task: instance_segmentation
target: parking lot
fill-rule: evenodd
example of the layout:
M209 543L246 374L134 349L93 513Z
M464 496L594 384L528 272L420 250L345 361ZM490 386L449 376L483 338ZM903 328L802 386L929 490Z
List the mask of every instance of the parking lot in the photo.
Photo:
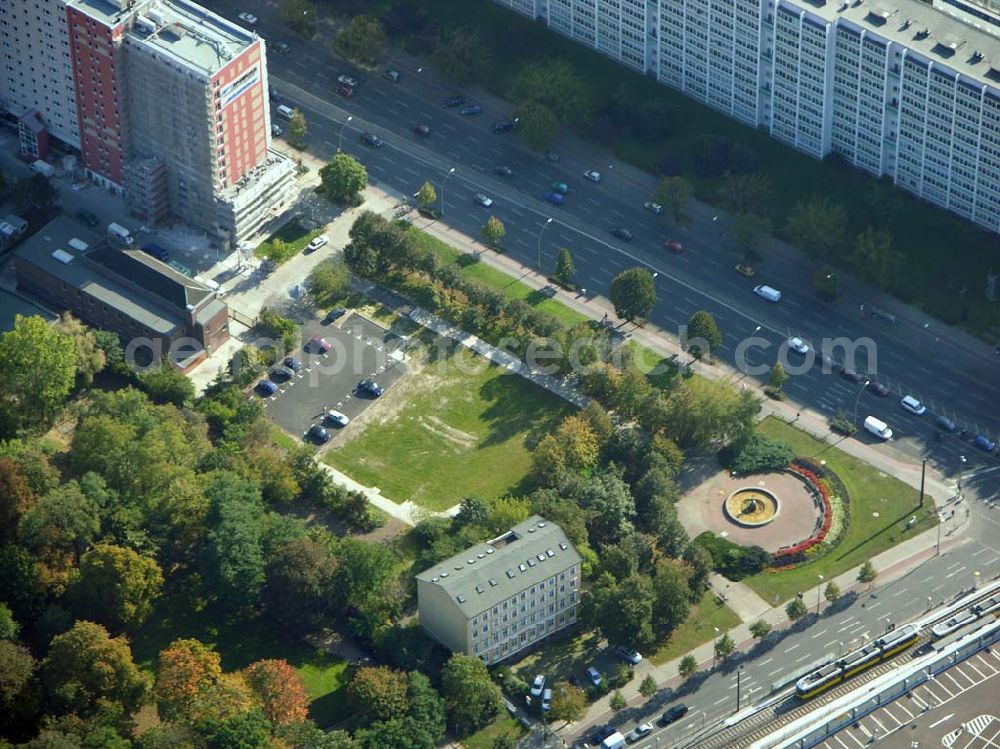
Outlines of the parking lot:
M274 395L263 398L267 413L274 422L290 433L304 436L311 426L320 422L324 413L331 409L338 410L353 420L375 401L374 397L356 392L358 383L365 378L372 378L387 391L407 371L399 348L401 342L371 320L349 313L336 323L324 324L317 320L307 321L302 330L304 343L315 337L324 338L331 346L325 354L309 353L302 349L289 354L302 362L302 369L287 380L275 379L279 389ZM331 443L337 439L338 427L326 424L332 435ZM353 427L349 424L344 429L349 430Z

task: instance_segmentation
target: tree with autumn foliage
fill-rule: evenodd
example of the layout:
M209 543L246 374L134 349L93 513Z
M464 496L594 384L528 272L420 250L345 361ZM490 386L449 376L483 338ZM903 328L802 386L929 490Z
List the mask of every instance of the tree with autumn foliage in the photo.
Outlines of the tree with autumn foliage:
M298 672L285 659L264 659L251 664L243 671L244 679L261 702L264 714L273 725L300 722L307 717L309 700Z
M405 715L409 707L407 679L404 673L385 667L366 667L358 669L347 688L348 699L355 714L367 722L391 720Z
M221 655L196 639L180 639L174 641L159 653L154 691L154 695L160 716L166 719L172 719L185 712L187 707L197 695L213 686L222 676Z
M13 540L20 519L31 507L36 502L36 497L17 463L7 457L0 458L0 540Z

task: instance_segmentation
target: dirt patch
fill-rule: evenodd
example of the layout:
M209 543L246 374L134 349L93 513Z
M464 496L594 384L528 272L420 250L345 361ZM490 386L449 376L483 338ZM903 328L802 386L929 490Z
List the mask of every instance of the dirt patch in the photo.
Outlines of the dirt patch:
M453 427L449 425L437 416L432 416L420 417L420 423L427 429L438 436L452 443L461 448L470 450L475 448L478 441L476 436Z

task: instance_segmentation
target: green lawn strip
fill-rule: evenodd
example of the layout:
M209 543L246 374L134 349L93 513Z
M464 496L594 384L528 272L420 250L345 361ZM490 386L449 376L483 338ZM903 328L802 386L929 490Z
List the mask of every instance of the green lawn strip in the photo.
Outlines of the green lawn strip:
M741 624L740 618L730 608L719 602L712 591L706 591L697 605L692 607L687 620L673 632L670 637L647 657L655 666L682 657L701 644L713 640L716 636L715 627L721 632L725 632Z
M411 500L430 510L446 510L471 493L490 498L522 490L533 459L528 446L570 411L570 405L520 376L513 374L454 344L446 358L431 363L410 377L423 378L410 389L412 394L393 417L327 453L325 461L363 484L379 487L387 497L399 503Z
M828 580L917 534L935 526L937 519L933 500L926 497L923 508L918 508L919 492L905 483L842 451L817 440L800 430L773 417L768 417L759 425L759 432L771 438L783 440L791 445L797 455L822 460L841 478L850 494L850 523L838 547L819 559L788 570L762 573L742 580L769 603L779 602L817 585L819 574ZM917 516L917 524L908 530L907 523L912 516Z
M530 683L537 674L544 674L548 685L576 676L581 684L585 683L585 671L590 665L595 664L595 656L602 651L601 638L595 631L572 628L547 638L544 644L511 666L522 680ZM605 659L606 663L596 664L600 671L609 665L613 667L615 659L610 655Z
M515 718L505 712L493 722L460 742L467 749L493 749L496 739L503 734L510 734L518 740L527 733L521 725Z
M140 667L151 673L155 671L157 654L176 639L193 638L213 647L221 655L223 671L236 671L260 659L284 659L297 670L311 699L310 715L320 726L330 726L346 718L350 711L346 701L347 662L302 641L289 641L269 628L261 619L230 619L225 612L212 607L196 610L184 596L167 594L163 597L150 620L132 639L132 648L135 660Z
M255 256L262 258L270 257L276 263L280 265L301 252L312 239L322 233L322 229L307 230L301 223L298 217L292 219L261 243L255 250ZM280 257L276 257L268 250L272 239L280 239L288 244L288 252Z

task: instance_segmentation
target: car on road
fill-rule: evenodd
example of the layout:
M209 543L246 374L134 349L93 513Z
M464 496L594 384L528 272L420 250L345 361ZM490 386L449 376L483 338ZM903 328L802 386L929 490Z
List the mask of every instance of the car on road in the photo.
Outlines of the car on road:
M513 131L516 127L516 121L497 121L493 123L492 129L494 133L505 133Z
M536 697L541 696L545 682L545 676L542 674L538 674L532 682L530 690L531 696Z
M657 215L662 214L663 210L663 206L660 204L652 201L648 201L644 203L644 208L649 211Z
M318 353L323 354L329 351L332 345L322 337L313 337L305 344L304 349L309 353Z
M902 408L916 415L923 415L927 409L919 400L909 395L905 395L901 401Z
M547 712L551 709L552 691L550 688L546 688L543 693L542 698L541 708L543 712Z
M329 311L323 319L323 324L330 324L346 314L347 309L343 307L338 307Z
M285 42L275 42L268 45L274 50L281 54L288 54L291 50L291 45Z
M493 205L493 200L484 194L482 193L475 194L473 199L475 203L483 207L489 207Z
M298 372L302 369L302 365L301 361L296 358L292 357L287 357L283 360L282 364L290 369L294 372Z
M996 447L996 443L984 435L978 435L972 440L971 444L975 447L988 453L992 452Z
M427 124L419 123L412 126L412 131L416 134L420 136L425 137L429 136L430 132L430 128Z
M845 368L840 373L841 377L855 384L863 382L866 378L861 374L850 368Z
M497 166L495 169L495 173L500 176L505 178L509 178L513 176L513 171L510 167L506 166Z
M397 70L391 69L387 69L383 74L383 78L392 81L390 82L398 83L402 75Z
M935 422L936 427L950 433L954 432L958 429L956 422L945 416L941 415L936 417Z
M282 128L276 123L272 123L271 128L272 136L277 137L282 136L283 132Z
M383 144L383 140L373 133L369 132L363 132L360 137L361 142L364 144L374 148L380 148Z
M837 373L841 372L844 368L840 363L827 354L820 354L816 359L816 366L820 367L824 372Z
M586 170L583 175L585 179L594 183L601 183L601 173L595 170Z
M336 90L337 93L345 98L350 99L353 97L354 90L351 86L345 85L339 85Z
M665 240L664 243L664 247L670 251L674 253L678 254L682 253L684 249L682 243L676 240Z
M736 271L745 277L752 278L756 276L756 269L750 265L746 263L738 263L735 267Z
M683 704L678 704L667 710L657 721L660 726L667 726L675 722L687 714L688 710L687 706Z
M96 214L84 208L80 208L76 212L77 219L88 226L95 227L99 225L100 221Z
M598 746L607 738L616 732L616 728L610 724L606 724L599 727L593 732L589 738L589 743L594 746Z
M552 191L554 192L548 192L543 195L543 198L547 201L555 205L559 206L563 205L564 201L564 196L560 193Z
M238 14L238 18L248 24L252 25L257 23L258 17L251 13L247 12L242 12Z
M307 433L307 437L316 443L323 444L330 440L330 433L325 428L318 424L314 424L309 429Z
M586 671L586 674L592 685L596 687L600 686L603 680L602 676L598 670L593 666L589 666Z
M556 181L551 184L552 190L564 195L568 194L570 190L568 186L565 182L560 181Z
M889 395L890 391L889 387L880 381L874 380L870 380L867 389L879 397L885 397Z
M269 88L269 100L275 103L284 103L284 97L278 90L274 88Z
M610 231L611 234L617 238L630 243L633 239L633 235L631 231L626 228L619 226L615 226Z
M257 385L255 389L260 395L265 397L274 395L278 390L277 384L269 380L261 380Z
M349 86L352 88L358 87L358 81L352 77L345 74L340 74L337 79L338 83Z
M474 104L469 106L461 108L459 113L464 116L468 116L477 115L481 114L483 110L481 105L477 104Z
M321 234L312 239L305 248L306 253L310 253L329 243L329 237Z
M334 424L340 427L344 427L348 425L349 421L349 417L339 411L331 409L327 411L324 418L327 423Z
M366 378L359 383L357 391L365 393L374 398L380 397L384 391L383 387L379 385L373 380L369 378Z
M636 742L648 735L653 731L653 726L649 723L644 723L637 726L629 733L625 737L626 741L631 744Z
M809 345L800 338L798 337L791 337L787 339L787 345L789 349L801 355L805 355L809 353L810 349Z
M644 657L637 651L620 645L615 648L615 654L622 658L627 662L633 665L636 665L642 661Z
M451 97L447 99L442 102L442 107L447 108L451 108L455 107L460 106L465 103L465 96L457 95Z

